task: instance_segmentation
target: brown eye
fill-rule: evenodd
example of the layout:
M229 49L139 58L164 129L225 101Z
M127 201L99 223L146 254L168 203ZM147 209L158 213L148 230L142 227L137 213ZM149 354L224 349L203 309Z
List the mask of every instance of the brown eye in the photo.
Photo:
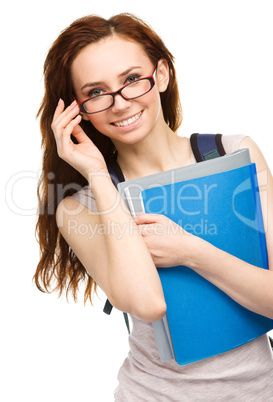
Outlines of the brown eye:
M136 74L132 75L130 75L127 79L125 83L128 83L129 84L139 79L140 77L140 75Z
M103 90L98 88L97 88L95 89L94 89L90 91L89 90L88 97L91 97L89 98L94 97L100 96L103 92Z

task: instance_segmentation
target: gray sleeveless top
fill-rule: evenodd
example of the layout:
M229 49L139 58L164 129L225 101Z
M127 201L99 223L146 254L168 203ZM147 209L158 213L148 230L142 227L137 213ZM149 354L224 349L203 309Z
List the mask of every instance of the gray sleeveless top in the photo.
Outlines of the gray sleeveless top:
M161 362L159 356L151 323L143 322L131 316L132 325L132 332L129 337L129 353L119 371L118 376L119 384L115 391L115 402L164 402L231 401L264 402L273 401L273 358L268 339L266 335L226 353L180 367L173 359L167 362ZM89 186L86 186L72 197L93 211L97 212L96 202ZM237 150L244 136L240 135L222 136L224 148L227 154ZM196 163L193 154L191 163Z

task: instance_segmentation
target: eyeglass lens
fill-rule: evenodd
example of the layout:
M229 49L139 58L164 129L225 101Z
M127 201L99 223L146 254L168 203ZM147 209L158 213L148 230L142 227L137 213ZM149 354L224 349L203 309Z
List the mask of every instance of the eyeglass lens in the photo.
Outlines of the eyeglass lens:
M131 100L129 99L134 99L142 96L149 92L152 87L152 82L148 79L140 79L124 87L121 91L122 96L126 99ZM87 113L96 113L107 109L111 107L114 102L114 99L112 95L106 95L102 95L96 96L88 100L84 103L84 107Z

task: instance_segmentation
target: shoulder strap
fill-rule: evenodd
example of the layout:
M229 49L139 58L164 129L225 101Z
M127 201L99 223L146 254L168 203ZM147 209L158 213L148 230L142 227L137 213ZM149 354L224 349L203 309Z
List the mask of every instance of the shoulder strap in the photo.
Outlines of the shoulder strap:
M200 162L222 156L226 154L222 144L222 134L201 134L195 133L190 136L190 141L193 153L197 162ZM108 170L110 175L113 182L116 187L119 182L126 181L120 167L114 157L108 164ZM107 314L110 315L113 307L107 298L103 311ZM130 329L128 315L127 313L123 313L127 329L130 335Z
M195 133L190 136L190 141L193 153L197 162L200 162L222 156L226 154L222 144L222 134L201 134Z
M268 336L270 345L272 350L273 350L273 339L269 334Z
M114 158L110 160L107 166L109 173L113 182L116 187L119 182L121 182L125 181L125 179L121 169L117 161Z

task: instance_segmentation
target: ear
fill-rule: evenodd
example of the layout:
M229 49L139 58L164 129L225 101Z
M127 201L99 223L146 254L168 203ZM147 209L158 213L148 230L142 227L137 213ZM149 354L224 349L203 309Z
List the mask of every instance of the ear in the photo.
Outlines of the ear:
M162 59L159 60L158 63L156 74L156 82L160 93L161 92L165 92L168 86L169 82L169 68L167 60L162 58Z

